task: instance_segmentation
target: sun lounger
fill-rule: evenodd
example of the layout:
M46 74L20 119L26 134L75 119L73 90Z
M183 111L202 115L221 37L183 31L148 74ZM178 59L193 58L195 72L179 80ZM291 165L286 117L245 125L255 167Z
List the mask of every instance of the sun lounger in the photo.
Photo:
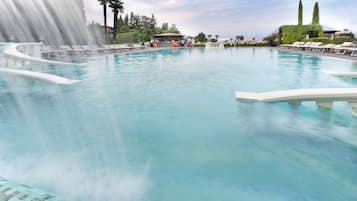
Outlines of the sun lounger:
M308 46L307 44L306 50L308 50L312 52L318 52L319 48L322 44L322 42L311 42Z
M353 57L357 57L357 48L353 48L351 49L352 51L351 56Z
M345 43L341 44L341 47L354 47L353 42L343 42Z
M319 52L322 53L327 53L336 52L336 48L337 46L333 44L326 44L328 45L320 46L319 49L320 49Z
M305 45L307 43L303 42L296 42L291 45L294 47L300 47Z
M341 55L345 55L347 52L348 51L344 48L337 48L336 53L336 54Z
M139 44L134 44L134 48L140 49L144 47L143 45Z

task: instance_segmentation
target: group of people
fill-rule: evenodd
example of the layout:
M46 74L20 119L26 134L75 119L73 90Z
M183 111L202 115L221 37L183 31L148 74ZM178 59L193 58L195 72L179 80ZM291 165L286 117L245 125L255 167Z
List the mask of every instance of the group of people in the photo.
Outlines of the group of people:
M170 45L170 47L175 48L181 47L192 48L193 46L193 41L190 39L186 40L182 40L176 41L177 40L172 40L171 43L161 43L160 45L160 42L156 40L152 40L149 42L145 43L145 45L152 48L167 47ZM163 45L164 44L166 45Z

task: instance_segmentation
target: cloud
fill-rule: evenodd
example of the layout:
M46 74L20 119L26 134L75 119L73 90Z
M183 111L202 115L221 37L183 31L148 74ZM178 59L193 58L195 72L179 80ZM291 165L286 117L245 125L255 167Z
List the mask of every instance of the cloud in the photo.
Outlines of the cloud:
M186 34L194 35L201 31L212 34L229 35L241 34L252 35L266 35L277 29L281 24L295 24L297 20L297 8L298 0L294 1L290 0L268 0L264 1L258 0L165 0L124 0L126 7L126 11L133 11L136 13L150 15L154 13L160 23L165 22L176 24ZM320 0L320 6L321 22L326 25L340 29L349 28L353 30L357 30L356 14L355 10L357 3L355 0ZM90 20L94 20L99 22L103 21L102 13L101 9L96 0L85 0L88 5L87 13ZM304 0L304 23L310 23L312 16L313 7L315 0ZM110 13L109 17L111 20L112 16Z

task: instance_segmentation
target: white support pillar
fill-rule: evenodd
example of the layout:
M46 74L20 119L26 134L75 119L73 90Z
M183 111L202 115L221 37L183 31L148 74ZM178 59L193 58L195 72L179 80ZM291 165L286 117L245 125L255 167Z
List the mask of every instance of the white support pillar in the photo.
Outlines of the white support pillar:
M351 105L352 111L352 115L356 117L357 117L357 101L355 102L349 102L350 107Z
M288 104L296 106L298 106L302 104L302 102L298 100L294 100L292 101L288 101Z
M41 58L41 44L37 45L34 45L32 51L32 55L37 58Z
M317 106L321 108L328 109L332 109L333 105L333 102L331 101L316 101Z
M9 60L8 56L5 56L5 67L8 68L9 66Z

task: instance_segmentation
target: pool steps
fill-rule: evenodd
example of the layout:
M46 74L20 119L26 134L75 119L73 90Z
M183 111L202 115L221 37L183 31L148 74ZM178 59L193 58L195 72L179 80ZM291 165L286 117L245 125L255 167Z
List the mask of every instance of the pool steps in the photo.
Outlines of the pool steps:
M55 197L55 195L48 193L42 191L37 189L31 188L28 186L9 181L1 177L0 178L0 200L3 201L63 201Z
M331 109L333 106L333 102L338 101L347 101L351 107L353 112L351 113L355 116L357 116L357 88L315 88L313 89L298 89L279 91L264 92L260 93L248 92L236 91L235 96L238 101L255 102L265 102L269 103L280 102L287 102L293 104L299 104L302 102L316 102L317 106L322 108Z

